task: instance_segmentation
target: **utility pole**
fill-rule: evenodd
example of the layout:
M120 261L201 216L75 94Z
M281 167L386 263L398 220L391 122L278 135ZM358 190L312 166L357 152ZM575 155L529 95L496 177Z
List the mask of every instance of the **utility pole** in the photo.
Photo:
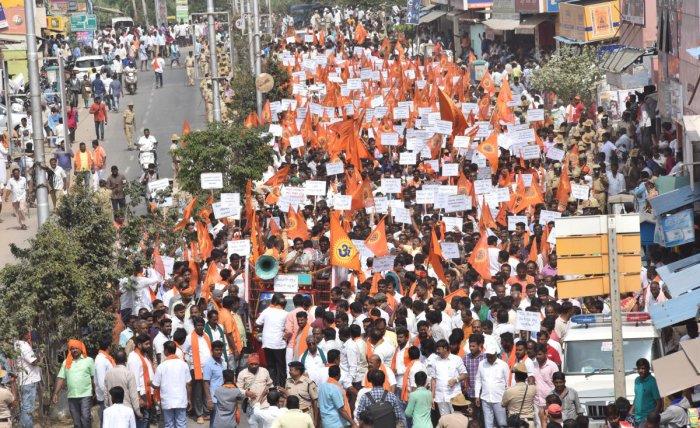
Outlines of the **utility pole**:
M253 24L254 40L254 54L255 59L254 64L254 77L260 76L261 72L261 58L260 27L259 4L258 0L252 0L253 8L253 18L254 26ZM256 104L258 117L260 117L262 112L262 93L256 89Z
M6 125L8 136L10 158L14 158L14 141L12 137L13 125L12 121L9 76L8 65L4 58L4 43L0 52L0 65L2 68L2 88L4 95L4 100L6 108Z
M60 96L61 108L61 115L63 119L64 141L68 141L69 143L73 143L69 139L67 133L68 129L67 120L67 106L66 93L67 95L65 80L65 72L64 68L63 59L59 53L58 58L58 79ZM69 149L69 145L67 142L64 147Z
M41 90L39 78L38 56L35 32L34 9L34 1L28 0L25 4L26 38L27 42L27 56L31 101L31 111L33 132L32 136L35 155L35 178L36 188L38 224L40 228L49 218L48 190L46 183L46 175L44 169L45 158L44 151L43 124L41 104ZM9 110L10 106L7 106L9 115Z
M214 13L214 0L207 0L207 12L208 34L208 43L210 58L210 73L209 73L212 85L213 118L215 122L221 122L221 114L218 67L216 47L216 41Z
M145 23L146 29L148 29L149 25L148 14L146 0L141 0L142 2L143 12Z
M611 307L612 317L612 338L614 389L615 397L626 397L626 386L623 349L622 324L621 306L619 278L616 217L615 215L607 215L608 252Z
M251 72L255 77L255 54L253 28L251 20L252 20L251 5L251 0L244 0L247 10L245 15L246 19L246 28L248 36L250 67Z

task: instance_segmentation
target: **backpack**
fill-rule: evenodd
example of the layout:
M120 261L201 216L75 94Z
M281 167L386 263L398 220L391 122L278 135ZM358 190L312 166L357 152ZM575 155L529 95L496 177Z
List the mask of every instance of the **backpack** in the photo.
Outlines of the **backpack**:
M370 405L367 407L366 411L373 421L375 427L394 427L396 424L396 417L394 411L393 405L388 401L386 399L388 393L385 390L380 400L376 402L370 391L367 395L370 401Z

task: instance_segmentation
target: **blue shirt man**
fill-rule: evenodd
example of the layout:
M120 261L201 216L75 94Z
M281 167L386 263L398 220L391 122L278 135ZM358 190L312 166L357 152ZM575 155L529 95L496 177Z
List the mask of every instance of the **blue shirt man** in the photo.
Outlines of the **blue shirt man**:
M217 402L214 393L216 389L223 385L224 381L223 372L226 368L224 359L222 358L223 348L223 342L219 341L212 342L212 355L204 364L202 372L206 387L209 391L208 395L213 404Z

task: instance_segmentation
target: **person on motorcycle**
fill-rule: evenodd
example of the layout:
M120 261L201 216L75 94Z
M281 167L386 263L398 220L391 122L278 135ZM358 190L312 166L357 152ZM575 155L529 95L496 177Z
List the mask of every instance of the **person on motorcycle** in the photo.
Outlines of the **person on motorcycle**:
M144 135L140 137L136 144L140 152L140 155L144 153L149 152L154 153L152 154L155 161L157 156L156 151L157 140L150 134L150 130L146 127L144 130Z

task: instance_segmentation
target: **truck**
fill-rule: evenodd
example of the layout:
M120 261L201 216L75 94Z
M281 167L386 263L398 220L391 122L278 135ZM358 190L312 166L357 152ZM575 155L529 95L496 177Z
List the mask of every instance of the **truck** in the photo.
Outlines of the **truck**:
M567 387L577 390L582 407L579 411L589 417L591 426L602 427L605 423L607 405L615 401L613 375L613 349L611 316L602 314L574 315L570 321L570 327L563 340L563 353L562 370L565 374ZM640 357L651 361L664 355L659 333L650 322L650 314L641 312L622 313L622 328L624 363L626 390L626 398L632 402L634 397L634 381L637 376L636 362Z
M128 17L116 17L111 19L112 27L118 35L122 29L129 29L134 27L134 22L132 18Z

